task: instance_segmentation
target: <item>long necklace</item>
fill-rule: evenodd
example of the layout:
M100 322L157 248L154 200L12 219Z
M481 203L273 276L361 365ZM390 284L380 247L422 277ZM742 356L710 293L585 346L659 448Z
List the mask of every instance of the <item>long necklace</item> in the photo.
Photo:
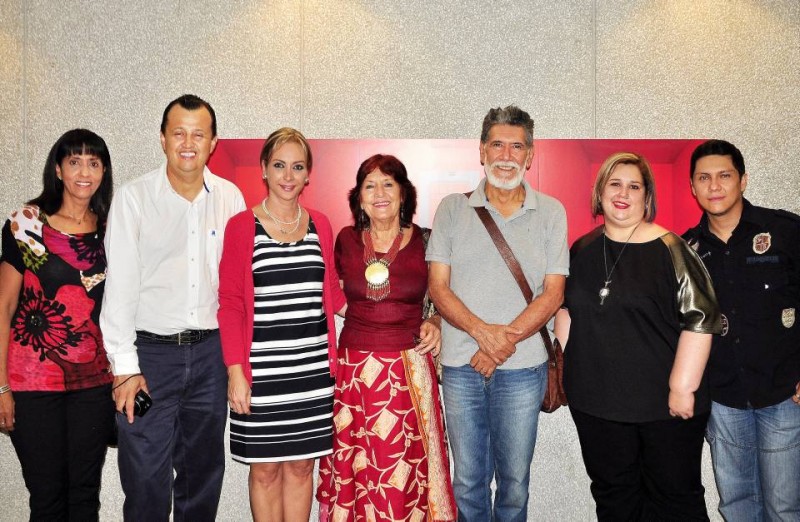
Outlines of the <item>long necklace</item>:
M296 218L292 221L285 222L279 220L271 214L266 205L267 197L262 201L261 206L265 213L275 224L278 227L279 231L285 235L290 235L297 231L300 225L301 215L301 208L299 203L297 209L297 214ZM291 225L294 224L294 227L290 230L285 230L281 225Z
M363 260L366 266L365 273L365 277L367 284L366 298L375 301L380 301L386 298L390 294L389 271L389 265L393 262L399 251L403 236L402 227L394 240L385 256L381 259L377 259L372 240L371 235L369 230L362 230L362 241L364 244Z
M603 245L604 265L606 277L605 279L604 286L599 290L600 303L601 307L604 303L604 300L609 296L610 292L609 286L612 281L611 276L636 230L641 223L641 220L636 226L628 237L623 246L618 257L616 259L612 265L610 272L607 265L606 244L606 239L605 228L603 232Z

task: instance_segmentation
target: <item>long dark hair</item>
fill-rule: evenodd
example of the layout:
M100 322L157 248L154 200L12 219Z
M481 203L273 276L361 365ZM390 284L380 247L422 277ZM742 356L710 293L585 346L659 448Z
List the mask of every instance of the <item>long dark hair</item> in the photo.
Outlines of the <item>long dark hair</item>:
M47 214L56 214L63 203L64 184L57 176L56 167L67 157L74 155L90 155L99 158L103 166L103 176L99 187L90 200L90 209L96 214L98 230L101 234L104 230L112 197L113 189L112 166L109 152L106 143L100 136L89 130L83 129L74 129L68 131L61 136L52 147L48 155L43 171L43 188L41 194L27 203L37 206Z

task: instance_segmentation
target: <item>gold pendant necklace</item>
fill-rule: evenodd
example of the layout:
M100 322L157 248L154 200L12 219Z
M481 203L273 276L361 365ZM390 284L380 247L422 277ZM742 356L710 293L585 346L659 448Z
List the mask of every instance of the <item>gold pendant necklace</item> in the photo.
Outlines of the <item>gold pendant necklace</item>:
M390 286L389 277L390 275L389 266L393 262L399 251L403 236L402 226L385 256L381 259L377 259L372 240L369 230L363 230L361 235L364 246L363 260L366 266L365 273L365 278L367 283L366 296L369 300L380 301L386 298L390 292Z

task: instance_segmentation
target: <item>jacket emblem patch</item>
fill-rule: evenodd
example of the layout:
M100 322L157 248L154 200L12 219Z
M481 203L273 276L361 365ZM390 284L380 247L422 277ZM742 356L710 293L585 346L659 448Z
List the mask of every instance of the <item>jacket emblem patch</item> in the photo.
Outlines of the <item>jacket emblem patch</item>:
M795 308L787 308L782 310L781 321L784 327L790 328L794 325L796 316L795 312Z
M767 232L756 234L756 236L753 239L753 251L757 254L763 254L768 251L771 246L771 235Z

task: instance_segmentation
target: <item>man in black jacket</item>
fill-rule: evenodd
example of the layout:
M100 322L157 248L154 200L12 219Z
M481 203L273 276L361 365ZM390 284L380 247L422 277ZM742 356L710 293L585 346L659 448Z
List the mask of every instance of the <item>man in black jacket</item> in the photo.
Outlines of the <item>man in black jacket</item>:
M741 152L727 141L711 140L699 145L692 155L690 172L692 192L704 212L699 224L685 233L684 237L697 251L711 275L723 317L723 334L715 336L708 368L713 404L707 432L720 499L719 510L727 521L800 520L800 326L796 317L800 302L800 217L789 212L754 206L743 197L748 179Z

